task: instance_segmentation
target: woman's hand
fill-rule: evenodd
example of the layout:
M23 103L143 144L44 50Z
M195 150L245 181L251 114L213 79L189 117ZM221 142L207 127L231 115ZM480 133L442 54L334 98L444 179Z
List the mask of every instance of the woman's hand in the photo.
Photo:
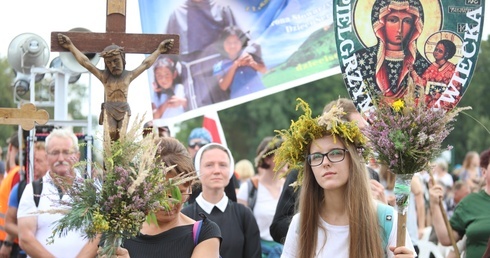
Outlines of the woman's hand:
M398 258L411 258L415 257L413 251L404 246L397 247L393 246L390 246L390 250L394 253L395 256L393 257Z
M430 205L435 205L435 207L437 207L443 198L444 190L442 186L438 184L434 184L434 185L430 187L429 191Z

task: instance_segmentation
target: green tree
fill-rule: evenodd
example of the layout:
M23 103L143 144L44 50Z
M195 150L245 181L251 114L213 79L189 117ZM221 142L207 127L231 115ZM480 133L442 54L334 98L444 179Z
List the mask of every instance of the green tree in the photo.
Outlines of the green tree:
M14 108L18 106L14 103L12 87L12 81L14 77L14 73L9 64L6 58L2 58L0 61L0 93L1 91L0 98L0 107L5 108ZM6 141L12 134L17 128L17 126L7 125L0 125L0 147L5 148L6 146ZM3 151L5 156L6 150Z

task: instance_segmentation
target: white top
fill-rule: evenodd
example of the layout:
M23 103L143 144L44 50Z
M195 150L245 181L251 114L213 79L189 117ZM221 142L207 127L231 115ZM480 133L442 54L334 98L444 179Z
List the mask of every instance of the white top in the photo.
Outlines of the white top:
M255 205L253 211L254 216L257 222L260 233L261 239L269 241L274 241L271 235L269 229L272 223L273 219L276 209L278 203L279 197L276 199L272 196L267 188L263 184L259 182L257 190L257 197ZM249 187L249 183L245 182L240 185L240 188L237 194L237 198L246 202L248 201Z
M166 109L161 118L167 118L174 117L178 115L185 113L184 106L180 105L176 107L170 107ZM165 103L168 99L168 95L166 94L161 94L159 97L153 90L152 92L152 101L156 108ZM175 96L182 98L185 98L185 94L184 87L182 84L176 84L174 92Z
M445 173L442 177L438 177L440 176L434 173L434 179L437 183L437 181L441 181L445 186L445 187L450 188L452 187L454 183L453 178L449 173Z
M46 213L39 213L39 211L47 211L56 208L66 208L59 205L60 196L56 187L53 182L49 171L43 178L43 187L39 203L39 209L35 204L33 196L33 190L32 183L29 183L25 188L20 201L17 214L18 218L37 216L37 230L35 236L40 243L45 248L56 257L76 257L88 241L88 239L85 239L80 231L70 231L65 235L61 237L57 234L54 237L54 242L50 244L47 244L48 237L51 237L56 224L55 222L62 218L64 215L58 213L54 214ZM70 201L69 195L63 195L61 200L66 201Z
M318 233L316 249L315 254L315 258L328 258L332 257L339 258L349 258L349 225L341 226L331 225L322 219L320 219L320 223ZM299 240L298 231L300 215L299 213L293 216L286 238L283 251L281 258L294 258L296 257ZM393 258L394 254L389 250L389 246L396 246L396 236L397 214L398 213L394 212L393 221L393 226L386 249L389 258ZM415 251L411 241L407 231L406 238L406 246L415 253ZM326 229L326 233L322 228L322 227Z

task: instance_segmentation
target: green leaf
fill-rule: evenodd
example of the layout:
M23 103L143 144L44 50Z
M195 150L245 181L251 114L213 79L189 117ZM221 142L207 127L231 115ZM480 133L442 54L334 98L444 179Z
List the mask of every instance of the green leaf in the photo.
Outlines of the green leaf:
M179 187L175 185L173 185L171 189L171 193L172 197L173 198L179 201L179 203L182 199L182 197Z
M154 212L150 212L146 217L146 222L149 224L155 224L155 225L157 224L157 220L156 215Z

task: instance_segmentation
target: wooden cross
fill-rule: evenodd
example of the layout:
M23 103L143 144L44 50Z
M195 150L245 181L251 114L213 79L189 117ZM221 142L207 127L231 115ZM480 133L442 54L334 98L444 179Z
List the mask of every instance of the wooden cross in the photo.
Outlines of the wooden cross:
M58 33L61 33L69 37L75 46L84 53L100 53L106 47L113 44L124 47L124 53L134 53L149 54L155 50L164 39L174 39L174 43L173 48L165 54L179 54L179 35L173 34L129 34L125 33L126 27L126 0L107 0L106 33L99 33L74 31L66 32L51 32L51 52L64 52L69 51L58 44Z
M19 108L21 109L15 108L0 108L0 124L20 125L23 130L30 130L34 128L35 124L43 125L47 123L49 118L49 115L47 111L42 109L41 110L37 110L34 104L30 103L26 103Z

